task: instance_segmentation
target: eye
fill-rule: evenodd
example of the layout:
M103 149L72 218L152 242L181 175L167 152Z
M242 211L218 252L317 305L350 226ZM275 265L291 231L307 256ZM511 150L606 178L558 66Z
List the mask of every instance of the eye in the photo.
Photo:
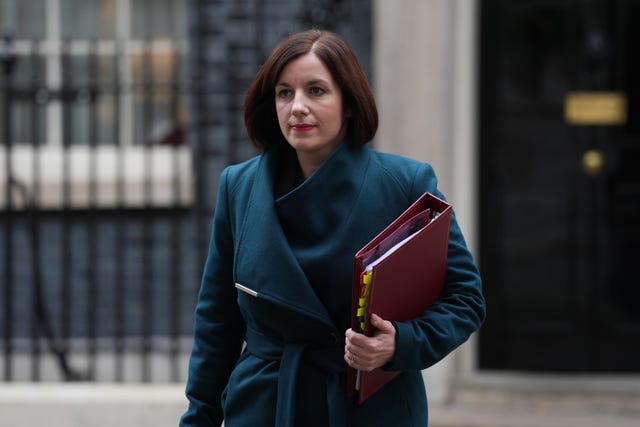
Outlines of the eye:
M310 88L309 92L313 95L317 96L325 94L326 92L323 88L315 86Z
M276 97L280 99L284 99L290 96L292 92L291 89L284 88L282 89L276 90Z

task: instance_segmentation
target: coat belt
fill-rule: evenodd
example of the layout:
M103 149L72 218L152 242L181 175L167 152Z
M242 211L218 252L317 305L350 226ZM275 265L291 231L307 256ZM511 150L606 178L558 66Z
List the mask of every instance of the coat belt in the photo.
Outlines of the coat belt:
M326 392L330 427L346 427L347 407L345 390L340 381L340 375L346 373L346 365L343 359L343 348L335 346L317 348L313 343L288 343L247 328L246 338L247 350L256 356L266 360L280 361L280 366L287 367L280 370L278 383L275 427L293 427L295 414L297 377L301 359L317 366L327 373Z

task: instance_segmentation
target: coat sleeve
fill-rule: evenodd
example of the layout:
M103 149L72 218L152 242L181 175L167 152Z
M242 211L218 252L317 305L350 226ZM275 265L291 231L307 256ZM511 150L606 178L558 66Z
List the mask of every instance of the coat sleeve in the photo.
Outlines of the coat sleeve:
M408 322L393 322L397 332L397 343L395 357L385 368L391 370L407 370L424 369L436 363L468 339L470 335L480 327L485 318L485 302L482 292L481 278L454 214L451 219L446 272L442 294L438 301L418 318ZM435 186L436 180L431 166L425 165L418 173L414 186L421 192L428 191L440 198L445 199Z
M181 427L199 427L220 426L223 420L223 415L220 400L231 372L239 356L244 338L245 326L237 304L237 295L233 281L233 240L230 220L227 184L229 169L225 169L221 176L213 222L212 233L195 311L194 330L194 341L189 366L186 394L189 404L188 409L182 417L180 423Z

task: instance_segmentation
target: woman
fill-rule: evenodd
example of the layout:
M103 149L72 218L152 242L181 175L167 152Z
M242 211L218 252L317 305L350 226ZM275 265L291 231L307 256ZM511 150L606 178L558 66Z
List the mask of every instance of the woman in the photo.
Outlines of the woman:
M378 118L374 98L364 73L351 47L334 33L313 30L292 35L277 46L257 74L245 97L244 118L249 138L263 153L241 164L226 168L221 176L210 246L195 314L195 340L190 362L187 394L190 404L181 421L181 426L225 426L426 426L427 406L421 370L439 361L477 330L485 317L480 278L454 216L451 224L446 279L441 299L420 317L408 322L392 322L372 315L375 334L368 338L349 329L353 256L365 244L427 190L441 198L431 166L403 157L379 153L366 146L377 130ZM346 396L346 366L368 371L378 367L404 372L361 405Z

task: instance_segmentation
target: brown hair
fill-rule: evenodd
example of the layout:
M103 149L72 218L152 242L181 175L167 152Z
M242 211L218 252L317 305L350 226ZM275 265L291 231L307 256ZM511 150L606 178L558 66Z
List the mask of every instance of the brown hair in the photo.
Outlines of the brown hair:
M362 145L370 141L375 135L378 125L378 114L375 100L366 76L358 59L350 45L337 34L326 31L310 30L291 35L278 44L258 71L245 96L244 107L244 121L249 139L257 148L264 149L287 142L279 127L275 105L275 86L282 71L290 62L308 53L314 53L326 66L342 92L344 110L352 113L348 119L346 139L350 145Z

